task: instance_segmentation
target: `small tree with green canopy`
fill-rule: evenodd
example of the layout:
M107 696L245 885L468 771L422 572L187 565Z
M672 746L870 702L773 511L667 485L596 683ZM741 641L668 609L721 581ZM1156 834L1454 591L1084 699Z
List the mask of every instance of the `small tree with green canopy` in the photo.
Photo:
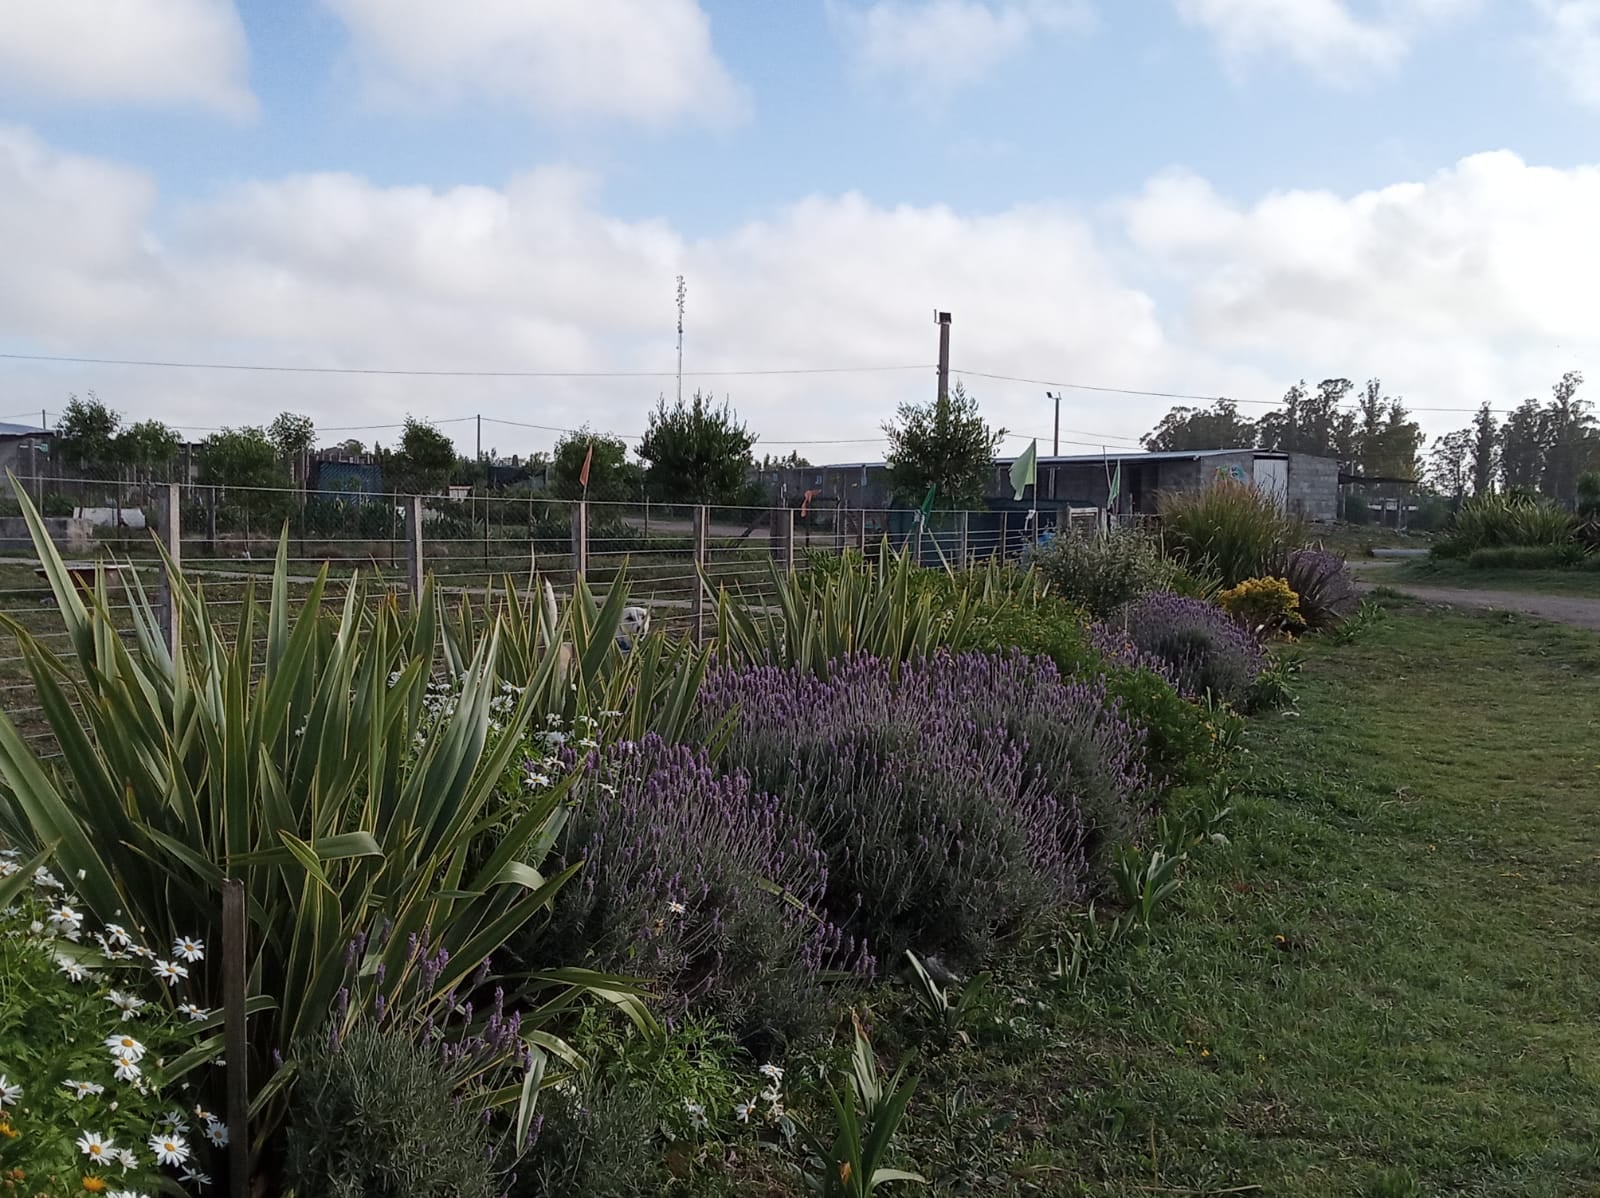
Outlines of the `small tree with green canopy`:
M223 429L206 439L200 482L221 489L222 514L239 519L248 537L251 528L275 517L281 519L287 509L285 489L289 481L276 448L267 432L260 427L248 426L234 429Z
M887 463L896 499L909 505L920 504L930 486L936 487L939 504L949 507L980 507L994 464L995 452L1005 435L1005 429L991 429L982 418L975 398L967 394L959 380L945 397L927 404L905 403L899 406L896 420L882 425L889 440Z
M637 451L646 463L646 486L651 497L661 502L734 506L751 498L750 473L753 465L752 450L757 438L740 421L727 400L719 409L711 398L697 391L690 401L680 400L669 408L664 398L659 399Z
M174 462L183 441L177 432L159 420L145 420L134 423L118 437L117 456L147 480L166 472Z
M455 445L450 438L431 424L408 416L404 424L398 451L390 456L386 465L395 491L414 494L438 493L443 490L456 463Z
M122 417L106 405L91 391L84 400L72 394L59 417L55 432L55 455L64 466L97 475L109 474L122 464L120 438Z
M587 498L601 502L625 502L639 498L642 473L638 466L627 461L627 445L619 436L594 432L586 425L562 436L555 445L548 474L550 492L557 498L569 500L584 498L586 493L581 480L583 464L592 447Z
M1150 452L1164 452L1207 449L1254 448L1258 429L1253 421L1240 415L1236 401L1226 398L1218 398L1209 409L1181 406L1173 407L1152 431L1141 438L1141 444Z

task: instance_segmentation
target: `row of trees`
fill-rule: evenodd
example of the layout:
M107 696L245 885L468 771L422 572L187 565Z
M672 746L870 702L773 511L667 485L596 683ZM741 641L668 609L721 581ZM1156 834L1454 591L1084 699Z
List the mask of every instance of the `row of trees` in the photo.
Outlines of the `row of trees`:
M1400 399L1384 395L1380 380L1370 380L1359 393L1349 378L1327 379L1311 388L1303 381L1288 389L1281 406L1254 420L1241 415L1235 401L1221 398L1206 408L1175 406L1141 442L1150 451L1228 448L1250 448L1314 454L1337 459L1344 470L1373 480L1404 480L1423 483L1454 499L1502 488L1538 492L1570 505L1576 501L1579 477L1600 466L1600 430L1591 405L1577 396L1584 376L1570 371L1554 386L1552 400L1527 399L1501 423L1485 403L1468 427L1437 438L1423 460L1423 434Z
M1436 439L1428 460L1428 479L1442 493L1458 498L1502 488L1540 493L1567 504L1577 503L1580 479L1586 472L1600 470L1600 427L1591 404L1577 397L1584 378L1580 372L1568 372L1554 387L1550 401L1526 400L1499 424L1487 404L1480 409L1469 426Z
M1348 471L1374 479L1415 480L1424 435L1399 398L1384 395L1381 380L1371 379L1360 392L1349 378L1324 379L1313 390L1303 380L1288 389L1280 406L1254 421L1241 415L1235 400L1219 399L1208 408L1174 407L1141 442L1151 452L1232 448L1304 453L1334 458Z

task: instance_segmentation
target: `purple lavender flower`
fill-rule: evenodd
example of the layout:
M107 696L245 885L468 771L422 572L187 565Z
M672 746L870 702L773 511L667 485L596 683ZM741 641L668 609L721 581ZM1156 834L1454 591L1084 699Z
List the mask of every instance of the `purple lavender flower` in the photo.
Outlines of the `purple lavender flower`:
M1023 927L1045 911L1080 898L1085 883L1083 798L1133 805L1143 785L1138 735L1107 700L1100 681L1064 681L1049 661L972 653L906 662L894 679L887 663L859 655L834 663L825 680L795 668L714 669L701 692L702 713L709 724L732 719L727 764L746 771L760 788L781 794L786 809L812 829L829 862L825 909L884 954L908 947L973 959L983 956L995 937Z
M1124 608L1118 615L1093 627L1091 635L1097 647L1112 659L1134 667L1149 667L1173 684L1180 694L1192 699L1209 695L1234 704L1240 702L1266 664L1266 652L1253 635L1225 612L1207 601L1166 593L1147 595Z

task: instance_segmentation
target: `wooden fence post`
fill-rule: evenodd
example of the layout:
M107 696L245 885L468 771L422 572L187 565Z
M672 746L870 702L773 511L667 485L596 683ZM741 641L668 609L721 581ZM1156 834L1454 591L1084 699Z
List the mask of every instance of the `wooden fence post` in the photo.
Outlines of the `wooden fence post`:
M770 513L769 534L773 555L777 560L785 573L793 573L795 566L794 539L794 512L792 508L785 506L772 508Z
M588 555L589 547L587 502L580 499L573 504L571 525L572 537L572 549L574 561L574 576L576 580L585 580L588 570Z
M407 576L408 586L413 604L420 603L423 592L424 570L424 560L422 534L423 518L422 497L410 495L407 499L405 522Z
M709 507L700 504L693 509L693 560L695 571L695 581L691 604L691 633L696 644L703 644L705 639L705 621L708 580L705 575L708 562Z
M178 650L180 623L178 616L174 573L181 577L181 490L178 484L168 484L162 532L169 560L163 567L161 613L169 651L176 657Z

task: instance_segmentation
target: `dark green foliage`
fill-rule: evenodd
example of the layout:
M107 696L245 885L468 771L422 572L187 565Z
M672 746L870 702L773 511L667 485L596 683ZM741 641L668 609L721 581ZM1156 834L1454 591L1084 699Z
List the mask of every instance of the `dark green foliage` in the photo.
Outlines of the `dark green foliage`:
M518 1165L507 1198L635 1198L662 1193L663 1185L655 1140L660 1121L662 1097L643 1084L630 1082L611 1086L586 1085L575 1093L553 1093L544 1099L536 1141Z
M1305 541L1305 522L1284 512L1272 498L1252 485L1222 481L1200 491L1163 494L1160 501L1163 536L1167 549L1187 567L1218 575L1222 585L1231 587L1246 579L1265 576L1276 557Z
M1235 400L1222 398L1215 401L1210 409L1181 406L1172 408L1153 431L1140 439L1145 449L1155 452L1242 448L1253 448L1257 442L1257 429L1254 422L1240 415Z
M408 416L404 424L398 451L385 455L383 464L386 482L397 494L432 494L442 492L456 461L455 447L451 439L431 424Z
M898 408L897 419L882 426L889 440L887 459L891 479L898 502L920 506L930 485L937 488L936 503L942 508L980 507L994 463L994 453L1004 437L1004 429L991 430L980 414L976 399L968 395L958 381L945 398L925 404L905 403Z
M1491 493L1473 497L1462 504L1432 552L1439 557L1465 557L1476 549L1512 546L1560 546L1575 543L1576 522L1571 513L1551 501L1521 493Z
M53 454L63 468L75 472L81 469L92 475L101 474L121 463L117 445L122 418L101 401L92 391L85 400L72 395L57 420Z
M1351 524L1362 525L1370 523L1373 518L1368 499L1364 494L1355 493L1347 496L1342 505L1341 515L1346 522Z
M1139 534L1128 533L1106 536L1058 536L1037 551L1033 559L1038 573L1056 594L1096 617L1104 617L1149 591L1162 589L1173 570L1154 541Z
M1583 547L1575 543L1567 545L1522 545L1487 547L1472 550L1467 557L1467 564L1471 569L1510 570L1533 570L1571 568L1584 564L1587 555Z
M756 440L727 402L718 409L712 398L697 391L690 401L680 400L670 408L663 397L650 415L648 427L638 447L639 457L648 463L645 482L651 496L659 502L732 506L754 502L750 474L753 464L751 452Z
M500 1192L491 1158L493 1146L483 1119L456 1103L448 1075L440 1065L437 1048L425 1049L404 1035L360 1023L333 1051L307 1049L300 1058L285 1161L285 1178L297 1195L309 1198L492 1198Z
M584 461L588 456L590 463L587 498L602 503L640 501L642 474L638 466L627 461L627 445L621 438L593 431L586 425L560 438L555 445L549 470L550 491L556 498L574 500L584 497L585 491L581 478Z

